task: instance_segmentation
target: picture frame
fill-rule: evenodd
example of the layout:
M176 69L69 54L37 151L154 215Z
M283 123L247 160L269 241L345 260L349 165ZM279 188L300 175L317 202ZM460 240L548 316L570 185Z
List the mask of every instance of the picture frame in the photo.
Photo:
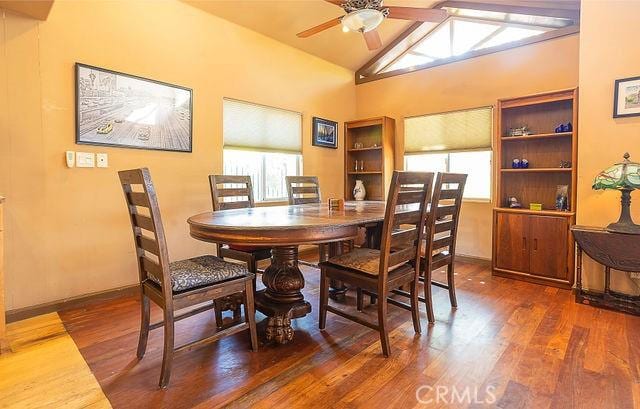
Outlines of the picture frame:
M625 117L640 116L640 76L632 77L614 80L614 89L613 118L620 118Z
M184 152L191 153L193 148L193 92L190 88L138 76L80 63L75 63L75 84L76 144L93 145L137 149Z
M339 135L338 126L338 122L333 121L317 117L312 117L312 145L315 146L336 149L338 148L338 139Z

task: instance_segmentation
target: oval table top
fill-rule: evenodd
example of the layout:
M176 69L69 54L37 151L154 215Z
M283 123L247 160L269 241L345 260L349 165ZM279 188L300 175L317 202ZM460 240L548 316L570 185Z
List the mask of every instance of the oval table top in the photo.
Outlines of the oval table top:
M336 210L330 209L326 203L238 209L202 213L188 218L191 236L199 240L221 243L251 245L280 246L321 243L343 240L357 236L357 226L384 221L385 202L379 201L345 202L344 209Z

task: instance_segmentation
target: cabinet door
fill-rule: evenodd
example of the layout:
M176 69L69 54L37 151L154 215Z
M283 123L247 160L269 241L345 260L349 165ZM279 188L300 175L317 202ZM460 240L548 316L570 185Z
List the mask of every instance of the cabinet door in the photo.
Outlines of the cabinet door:
M562 217L540 216L530 216L530 246L531 250L530 265L531 274L567 280L568 240L568 223L567 218Z
M530 259L528 247L528 216L523 214L497 212L496 217L496 267L498 268L522 272L528 272Z

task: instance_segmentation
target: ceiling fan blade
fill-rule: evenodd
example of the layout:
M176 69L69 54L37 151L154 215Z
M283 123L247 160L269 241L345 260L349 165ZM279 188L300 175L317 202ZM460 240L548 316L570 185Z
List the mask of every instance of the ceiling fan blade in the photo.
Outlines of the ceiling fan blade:
M342 16L331 20L309 29L301 32L297 34L297 37L305 38L318 33L327 29L331 28L340 24L342 19Z
M375 30L370 30L372 31L365 32L363 33L368 49L372 51L382 47L382 41L377 31Z
M442 22L447 18L448 14L445 10L440 9L418 8L410 7L384 6L389 9L389 18L417 21L430 22Z

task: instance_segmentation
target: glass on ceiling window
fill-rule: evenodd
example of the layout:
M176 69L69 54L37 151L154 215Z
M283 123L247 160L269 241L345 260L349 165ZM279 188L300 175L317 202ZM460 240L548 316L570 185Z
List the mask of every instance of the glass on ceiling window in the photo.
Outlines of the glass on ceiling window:
M439 25L385 67L378 72L383 73L424 65L440 60L462 56L466 54L477 50L490 51L489 49L540 35L552 30L569 26L575 24L573 20L566 18L521 14L459 8L443 7L449 12L450 16L447 20Z

